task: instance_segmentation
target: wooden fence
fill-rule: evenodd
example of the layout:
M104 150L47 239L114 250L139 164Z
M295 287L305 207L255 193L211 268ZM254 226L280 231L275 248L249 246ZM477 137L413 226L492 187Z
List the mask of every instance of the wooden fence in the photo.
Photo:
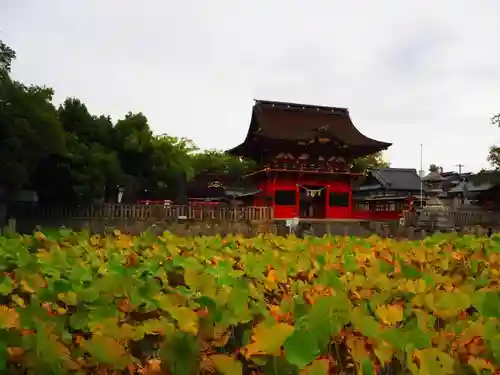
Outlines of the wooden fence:
M432 216L440 217L446 220L450 225L458 227L465 227L477 225L486 226L492 226L496 227L500 225L500 214L495 212L490 212L481 210L473 209L470 210L464 209L453 210L449 208L436 210L429 209L425 209L419 212L415 212L403 211L406 226L418 226L419 222L426 221L424 222L429 222Z
M161 205L117 204L104 204L81 207L59 207L34 204L14 204L7 207L7 216L17 219L31 219L43 221L70 219L81 220L108 220L145 221L149 220L164 221L174 221L182 218L193 221L205 221L214 220L224 222L259 222L270 221L274 219L272 207L241 207L235 208L224 206L212 206L204 207L196 206L174 205L165 206ZM478 210L470 210L462 209L456 210L446 209L435 213L427 209L419 213L404 211L405 226L418 226L420 219L427 215L435 215L443 217L453 226L462 227L478 225L500 227L500 214ZM353 214L353 218L360 219Z
M159 205L110 204L105 204L80 207L63 207L45 206L34 204L15 204L8 207L8 216L17 219L28 218L32 219L55 218L89 219L132 220L144 221L149 219L162 220L174 220L183 219L199 221L212 220L228 221L232 222L249 221L268 221L273 219L273 209L270 207L241 207L237 208L223 207L201 207L178 205L171 205L167 206Z

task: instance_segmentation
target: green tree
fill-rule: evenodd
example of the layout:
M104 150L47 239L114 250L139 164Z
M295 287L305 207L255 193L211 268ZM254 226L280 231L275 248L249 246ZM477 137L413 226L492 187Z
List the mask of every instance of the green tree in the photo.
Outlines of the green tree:
M118 120L114 128L114 147L117 152L119 162L124 173L123 187L125 188L124 201L133 201L138 197L144 195L147 191L156 189L155 177L153 172L154 138L146 116L141 113L136 113L128 112L123 119Z
M16 58L16 52L10 47L1 40L0 41L0 72L9 73L10 73L12 63Z
M500 170L500 146L494 145L492 145L489 149L487 160L495 170ZM497 115L492 116L491 121L492 124L498 127L500 127L500 114L495 114Z
M0 41L0 69L1 73L0 88L0 184L12 192L29 185L32 175L42 160L52 155L62 155L65 150L65 134L57 116L57 112L52 103L53 90L47 87L35 86L28 86L11 79L9 72L16 53L4 43Z
M191 154L197 150L196 145L189 139L170 136L164 134L153 137L153 144L152 165L152 180L150 184L149 194L152 198L159 199L172 198L177 201L185 201L184 190L187 181L193 177L194 172L192 162Z
M73 98L67 98L63 104L58 109L58 115L65 131L76 135L80 141L88 143L99 144L104 147L113 148L113 137L114 133L113 124L110 118L105 116L95 116L90 114L86 106L79 99Z
M209 172L217 174L224 174L228 175L241 176L254 170L257 166L254 161L240 158L221 151L211 149L193 155L193 167L196 174L203 172Z
M468 177L471 181L477 184L490 183L496 184L500 183L500 146L496 145L491 145L488 152L487 161L491 164L492 169L483 169L478 173L472 176ZM491 124L500 127L500 114L497 114L491 117Z
M176 175L181 174L185 175L187 180L191 179L195 171L194 169L192 153L198 150L196 146L190 139L169 136L164 134L153 138L153 173L156 180L161 182L166 185L172 182Z
M32 177L33 184L36 188L42 201L48 203L86 203L116 196L116 185L120 184L123 179L123 174L116 152L108 147L112 142L113 125L110 120L103 116L99 117L93 116L89 113L85 105L77 99L69 98L59 107L57 113L62 126L66 133L66 149L63 155L50 155L42 160L40 166Z
M378 152L373 154L363 157L355 159L351 165L351 170L354 172L363 173L371 169L378 168L388 168L391 164L385 160L382 152Z

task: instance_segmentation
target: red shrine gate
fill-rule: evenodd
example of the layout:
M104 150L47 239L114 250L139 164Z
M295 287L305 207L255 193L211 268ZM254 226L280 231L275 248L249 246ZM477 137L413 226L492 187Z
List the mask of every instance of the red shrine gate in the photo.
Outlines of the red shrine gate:
M353 219L352 191L351 182L353 176L362 175L350 171L349 165L354 158L371 154L388 148L391 144L368 138L355 128L347 109L257 100L253 108L251 123L245 141L227 152L235 155L252 159L264 167L247 175L246 179L252 179L261 191L254 196L254 206L273 206L275 219L287 219L296 217L322 219Z

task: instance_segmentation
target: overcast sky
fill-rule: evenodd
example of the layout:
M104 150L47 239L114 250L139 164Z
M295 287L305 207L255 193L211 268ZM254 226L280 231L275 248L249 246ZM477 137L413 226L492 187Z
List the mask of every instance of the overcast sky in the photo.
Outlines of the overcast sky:
M488 166L486 160L489 145L500 141L500 130L490 124L489 117L500 109L500 0L383 1L287 0L147 0L0 0L0 38L17 50L18 57L13 70L14 77L27 83L46 84L56 89L56 102L72 96L82 99L94 114L110 114L115 120L129 111L144 111L154 132L191 138L202 148L229 148L241 142L246 134L254 98L333 106L348 107L356 126L369 137L393 143L386 155L394 167L420 168L420 143L424 144L424 167L436 162L448 170L461 162L469 172Z

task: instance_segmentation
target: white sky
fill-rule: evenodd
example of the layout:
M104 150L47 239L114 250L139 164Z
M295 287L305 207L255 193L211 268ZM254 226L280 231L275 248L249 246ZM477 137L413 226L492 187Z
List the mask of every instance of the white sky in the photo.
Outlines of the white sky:
M486 157L489 145L500 141L500 130L489 123L490 115L500 111L500 0L387 1L287 0L147 0L0 0L0 38L16 50L19 56L13 70L14 77L27 83L46 84L55 88L57 103L69 95L82 99L94 114L110 114L115 120L129 111L143 111L146 115L154 132L192 138L200 147L226 149L242 142L248 128L253 98L335 106L348 107L358 129L373 138L394 143L386 155L394 167L420 167L420 143L424 144L424 168L435 162L450 171L460 162L468 172L487 167Z

